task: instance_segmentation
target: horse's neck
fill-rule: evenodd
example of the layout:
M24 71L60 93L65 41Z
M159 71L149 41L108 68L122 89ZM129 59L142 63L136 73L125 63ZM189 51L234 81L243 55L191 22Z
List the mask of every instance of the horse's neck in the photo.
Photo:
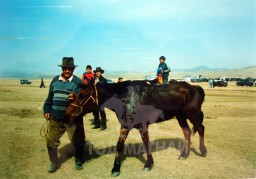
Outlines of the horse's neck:
M117 105L117 109L116 107L115 112L119 120L122 116L124 111L123 106L121 103L118 107Z
M120 88L120 87L109 84L109 85L104 86L100 88L98 88L98 95L100 103L102 104L104 103L112 97L117 94L117 95L121 95L125 93L125 92L124 88Z

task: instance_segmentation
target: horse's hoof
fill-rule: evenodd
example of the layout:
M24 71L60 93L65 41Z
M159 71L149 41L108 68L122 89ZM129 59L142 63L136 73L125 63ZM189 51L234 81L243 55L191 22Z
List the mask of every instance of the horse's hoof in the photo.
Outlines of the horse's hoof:
M113 169L111 171L112 174L110 175L113 177L115 177L119 175L120 173L120 169L121 165L120 164L116 164L116 159L115 162Z
M147 172L151 170L153 168L149 167L144 167L143 170Z
M203 157L206 157L207 155L207 150L205 150L205 151L201 153L202 158Z
M207 155L207 150L204 146L204 148L200 148L201 154L202 157L206 157Z
M120 173L121 172L112 172L112 176L111 174L112 177L117 177Z
M187 156L180 155L178 159L179 160L186 160L187 158Z
M147 172L151 170L153 167L153 163L148 164L144 165L144 166L143 170Z

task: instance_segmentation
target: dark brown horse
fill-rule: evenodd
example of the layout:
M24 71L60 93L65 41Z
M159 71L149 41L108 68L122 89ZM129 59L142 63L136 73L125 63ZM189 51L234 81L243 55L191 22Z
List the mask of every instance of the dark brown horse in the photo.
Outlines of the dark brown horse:
M158 86L150 85L143 81L127 81L121 83L109 84L102 86L87 86L82 89L74 99L72 103L68 108L66 112L66 117L74 120L79 115L84 115L93 111L98 106L107 107L115 112L121 125L120 134L117 146L117 151L114 164L112 171L112 176L116 176L120 174L121 160L123 147L130 130L133 128L139 129L147 154L147 160L144 167L145 170L149 170L152 168L154 161L150 150L148 130L148 125L154 123L161 122L176 117L183 131L185 138L184 146L179 159L185 159L189 156L190 150L190 144L191 130L187 122L187 118L193 125L193 131L194 135L198 130L200 143L199 148L202 156L206 156L207 152L204 142L203 112L201 110L201 106L204 100L205 92L200 86L191 85L185 82L174 82L169 85ZM143 115L144 113L148 115Z

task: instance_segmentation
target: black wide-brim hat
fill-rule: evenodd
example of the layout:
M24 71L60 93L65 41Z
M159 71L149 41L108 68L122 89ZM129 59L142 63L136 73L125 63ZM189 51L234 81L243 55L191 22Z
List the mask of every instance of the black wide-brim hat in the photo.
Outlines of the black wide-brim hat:
M96 70L93 71L94 73L99 72L101 72L102 75L104 73L104 70L101 69L101 67L96 67Z
M57 66L63 67L67 67L74 68L78 66L76 65L74 65L74 61L73 57L63 57L62 62L62 64Z

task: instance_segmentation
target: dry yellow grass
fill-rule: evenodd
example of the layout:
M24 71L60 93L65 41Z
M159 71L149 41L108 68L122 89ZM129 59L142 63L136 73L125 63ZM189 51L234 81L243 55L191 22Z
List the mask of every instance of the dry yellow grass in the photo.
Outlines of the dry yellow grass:
M251 178L255 177L256 155L256 129L255 120L256 115L255 111L256 107L256 87L238 87L233 83L229 83L228 87L209 89L207 83L200 83L205 90L206 98L203 104L203 110L205 115L204 124L206 128L205 136L206 146L208 150L208 154L206 158L198 157L199 149L198 134L192 137L191 153L188 159L184 161L178 160L179 153L179 144L182 143L183 135L176 119L171 120L163 123L151 125L149 131L155 165L149 173L142 170L146 158L145 154L133 155L126 155L121 169L121 173L119 177L126 178L221 178ZM0 113L1 127L0 131L1 137L0 146L0 178L107 178L111 178L111 170L113 165L115 153L114 149L118 138L120 126L113 112L106 110L108 122L108 129L104 131L92 130L90 125L92 117L91 113L84 117L84 121L87 143L85 153L87 160L82 171L76 171L74 165L73 150L66 134L60 139L62 143L59 149L59 153L63 162L61 167L55 174L48 174L47 170L49 162L46 148L44 138L40 137L39 131L45 120L42 115L42 109L43 103L48 93L48 88L44 89L39 88L40 79L36 80L32 80L32 85L20 85L18 79L0 79L0 87L1 97ZM126 146L133 144L140 149L141 139L138 131L132 130L126 142ZM49 86L50 80L45 80L46 87ZM106 153L101 156L100 153ZM92 156L88 154L92 152Z

